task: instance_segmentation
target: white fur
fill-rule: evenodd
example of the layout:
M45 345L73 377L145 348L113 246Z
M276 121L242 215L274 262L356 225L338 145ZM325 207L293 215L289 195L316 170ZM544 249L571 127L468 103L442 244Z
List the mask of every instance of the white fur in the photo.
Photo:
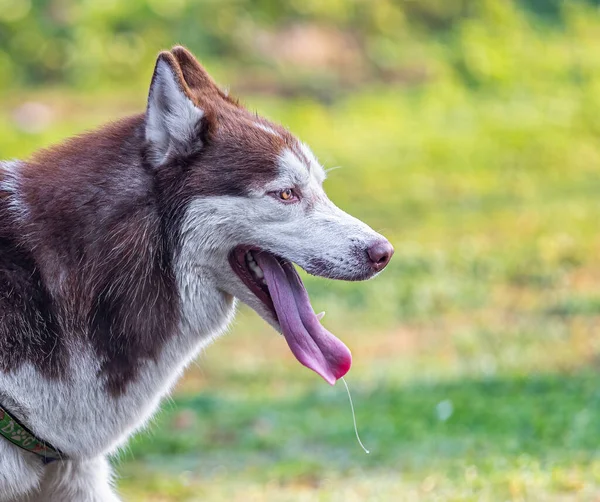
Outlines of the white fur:
M303 142L299 142L300 149L305 156L308 160L310 169L314 169L317 180L321 183L325 180L326 174L316 157L310 148Z
M279 157L279 176L248 197L221 196L203 197L194 200L189 207L185 237L187 257L181 257L181 263L195 263L196 270L200 270L207 281L252 307L268 322L279 330L270 313L231 269L227 262L227 256L233 247L244 244L251 244L285 258L310 271L310 259L316 256L330 264L329 274L349 277L359 273L363 265L352 258L352 250L357 247L366 249L369 245L383 238L364 223L341 210L330 201L322 187L325 173L312 154L308 158L313 160L310 170L291 150L285 149ZM282 204L268 193L293 187L301 193L301 202L294 204Z
M89 460L62 462L55 462L47 466L38 487L20 499L16 499L25 502L46 502L67 501L90 502L118 502L118 498L111 488L112 478L110 467L106 459L102 457Z
M38 457L31 454L26 454L19 448L0 437L0 502L11 502L19 499L25 494L34 492L39 486L44 470L43 466Z
M156 165L163 163L173 150L189 149L192 145L196 148L200 148L200 145L191 141L195 134L196 127L203 117L205 113L193 103L182 91L171 68L162 58L157 64L156 75L150 91L146 122L146 139L152 146L153 160ZM190 151L178 152L181 153L191 153Z
M18 161L11 161L7 162L0 162L0 191L3 191L9 194L9 206L10 208L16 216L21 218L27 216L27 207L19 192L20 183L20 171L22 163Z

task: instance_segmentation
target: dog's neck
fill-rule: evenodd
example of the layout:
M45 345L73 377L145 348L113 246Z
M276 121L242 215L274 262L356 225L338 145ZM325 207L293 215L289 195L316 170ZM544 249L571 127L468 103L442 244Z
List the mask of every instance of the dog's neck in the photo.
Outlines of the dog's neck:
M136 116L35 155L29 162L2 164L0 183L0 214L0 257L16 263L22 277L31 277L25 287L35 288L34 307L42 314L41 333L35 340L27 339L27 320L10 326L0 326L0 334L23 348L17 353L4 353L0 342L0 390L18 399L24 395L37 406L24 417L40 435L68 453L99 452L143 422L203 344L226 327L233 314L234 299L218 290L209 274L185 261L185 253L178 253L178 222L185 220L185 208L162 206L160 200L169 200L169 196L156 196L164 189L144 160L143 116ZM58 395L68 396L78 409L70 411L69 426L59 425L61 412L53 403ZM90 436L85 425L102 419L107 423Z
M51 304L49 315L55 316L58 345L54 352L54 374L68 371L70 337L81 337L92 346L106 377L108 390L114 394L122 392L142 360L156 358L162 342L174 334L179 320L179 304L172 264L173 248L166 243L175 241L164 233L153 174L142 163L143 142L140 134L141 116L112 125L37 154L28 162L13 170L15 181L14 206L20 209L13 220L21 231L16 237L21 249L28 250Z

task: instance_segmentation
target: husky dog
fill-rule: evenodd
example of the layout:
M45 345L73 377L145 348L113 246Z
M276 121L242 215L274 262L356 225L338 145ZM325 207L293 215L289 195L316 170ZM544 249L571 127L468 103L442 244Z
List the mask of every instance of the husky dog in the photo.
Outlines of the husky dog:
M198 351L227 328L235 312L236 298L249 305L285 338L296 359L332 384L349 370L352 356L344 344L322 327L309 302L308 296L292 262L311 274L339 280L368 280L388 264L394 250L385 238L335 206L322 189L325 172L307 146L281 127L249 112L220 89L192 54L180 46L158 55L145 114L129 117L35 154L30 160L0 163L0 407L29 430L34 437L53 446L63 456L51 464L0 435L0 501L117 502L106 457L144 425Z

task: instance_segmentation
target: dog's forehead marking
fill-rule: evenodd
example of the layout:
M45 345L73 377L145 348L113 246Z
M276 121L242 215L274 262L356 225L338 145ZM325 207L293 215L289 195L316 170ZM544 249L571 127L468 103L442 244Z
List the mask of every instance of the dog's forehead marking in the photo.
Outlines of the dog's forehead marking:
M306 160L307 164L309 165L309 169L314 166L318 170L322 170L320 164L313 153L307 145L303 142L299 142L299 148L302 155Z
M326 176L322 167L310 149L304 143L296 142L291 146L284 148L280 155L280 168L281 174L294 180L296 184L306 184L313 178L319 185L323 182Z
M313 181L319 185L325 180L325 172L310 150L304 145L303 152L298 144L296 148L285 147L279 156L280 176L284 178L295 185L306 185ZM302 155L297 154L302 151Z

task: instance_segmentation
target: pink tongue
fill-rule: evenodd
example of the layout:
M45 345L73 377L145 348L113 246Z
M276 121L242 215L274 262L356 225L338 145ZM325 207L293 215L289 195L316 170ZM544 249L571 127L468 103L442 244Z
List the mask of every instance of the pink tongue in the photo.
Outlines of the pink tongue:
M352 360L350 351L343 343L321 325L313 310L307 293L299 276L291 263L287 262L282 265L275 257L267 253L257 253L256 258L264 274L283 333L292 352L300 363L314 371L332 385L349 371Z

